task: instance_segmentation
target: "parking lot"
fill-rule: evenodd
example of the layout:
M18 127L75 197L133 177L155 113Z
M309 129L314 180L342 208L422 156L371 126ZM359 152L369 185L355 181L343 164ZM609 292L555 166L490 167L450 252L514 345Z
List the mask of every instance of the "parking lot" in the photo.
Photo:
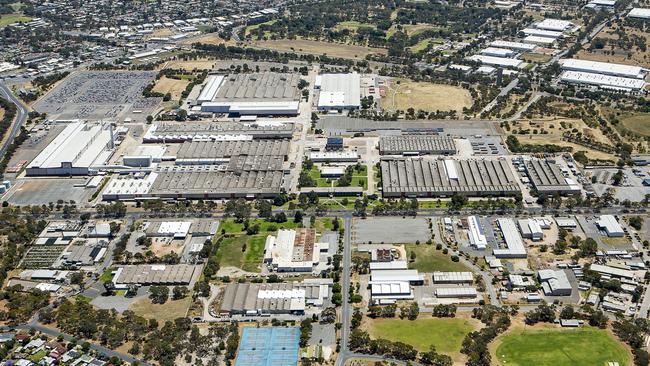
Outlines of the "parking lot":
M406 243L415 243L416 241L425 242L431 238L430 232L427 219L423 218L374 218L371 220L355 220L353 226L352 239L353 243Z
M23 179L16 181L14 185L1 199L7 201L11 204L16 205L38 205L47 204L51 202L55 203L59 200L63 200L67 202L73 201L80 205L87 202L89 197L94 193L94 189L76 186L84 183L86 179L83 178L79 179L33 179L27 180Z

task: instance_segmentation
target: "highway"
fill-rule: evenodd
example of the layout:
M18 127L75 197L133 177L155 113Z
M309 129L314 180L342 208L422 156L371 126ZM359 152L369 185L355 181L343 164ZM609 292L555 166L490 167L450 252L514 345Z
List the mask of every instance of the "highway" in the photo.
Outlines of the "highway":
M16 105L17 109L15 120L9 132L9 134L0 148L0 155L4 156L4 155L25 122L28 116L28 111L22 103L12 92L5 84L0 82L0 94L2 94L2 97L10 101Z

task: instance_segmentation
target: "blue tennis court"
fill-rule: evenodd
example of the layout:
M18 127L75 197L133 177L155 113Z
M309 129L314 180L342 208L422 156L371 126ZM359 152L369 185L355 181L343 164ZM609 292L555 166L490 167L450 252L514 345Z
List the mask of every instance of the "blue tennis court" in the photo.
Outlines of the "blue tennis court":
M296 366L298 362L300 331L299 327L268 327L262 328L246 327L243 330L235 366Z

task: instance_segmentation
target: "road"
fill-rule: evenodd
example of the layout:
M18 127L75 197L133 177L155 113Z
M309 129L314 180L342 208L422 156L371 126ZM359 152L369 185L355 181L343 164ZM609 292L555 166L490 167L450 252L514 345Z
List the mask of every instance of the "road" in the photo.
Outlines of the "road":
M351 262L351 237L352 217L349 215L344 218L344 243L342 263L343 266L341 278L342 282L342 295L341 318L342 327L341 328L341 338L340 347L341 351L335 365L339 366L344 366L351 354L349 350L350 320L351 306L349 302L349 291L351 283L351 270L350 266Z
M519 79L515 78L507 85L503 88L502 89L498 95L489 103L485 106L481 112L482 113L491 111L496 105L498 101L499 97L505 96L506 95L514 88L518 85Z
M0 155L4 157L4 155L25 122L28 116L28 111L22 103L12 92L4 83L0 83L0 93L2 97L10 101L16 105L17 109L15 120L6 139L0 148Z

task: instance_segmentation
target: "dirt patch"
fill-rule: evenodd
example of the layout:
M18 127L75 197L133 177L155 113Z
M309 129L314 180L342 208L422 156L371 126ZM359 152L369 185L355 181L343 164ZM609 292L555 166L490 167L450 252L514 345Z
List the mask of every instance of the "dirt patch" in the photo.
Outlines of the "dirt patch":
M203 59L204 60L198 59L200 60L191 60L187 61L179 60L170 61L170 62L166 64L164 68L173 69L180 69L192 71L193 70L211 70L217 61L213 60L209 60Z
M422 82L416 82L405 79L396 79L391 81L387 89L386 97L382 102L385 109L390 110L406 110L413 107L416 110L435 111L439 110L443 111L454 110L461 112L464 107L470 107L472 104L472 99L470 93L466 90L460 87L441 84L434 84Z
M323 55L334 57L353 59L362 59L369 54L387 54L387 50L385 49L343 44L308 40L269 40L267 41L259 41L252 43L253 46L261 48L277 50L278 51Z
M173 100L180 100L181 94L185 89L189 83L189 81L184 79L177 79L167 78L166 76L162 76L159 80L157 80L153 89L154 92L159 92L165 94L170 93Z
M191 296L187 296L186 298L178 300L169 300L163 304L152 304L150 299L148 297L140 299L134 302L129 306L129 310L133 311L137 315L141 316L147 319L157 319L160 325L167 321L172 321L178 318L185 317L188 309L191 303Z
M223 44L234 45L234 42L225 40L220 37L214 33L207 34L196 37L183 41L182 44L202 43L205 44L216 45Z
M179 240L169 240L165 238L153 238L152 243L149 249L153 252L156 256L161 257L168 254L175 253L180 255L182 252L184 246L184 242Z

